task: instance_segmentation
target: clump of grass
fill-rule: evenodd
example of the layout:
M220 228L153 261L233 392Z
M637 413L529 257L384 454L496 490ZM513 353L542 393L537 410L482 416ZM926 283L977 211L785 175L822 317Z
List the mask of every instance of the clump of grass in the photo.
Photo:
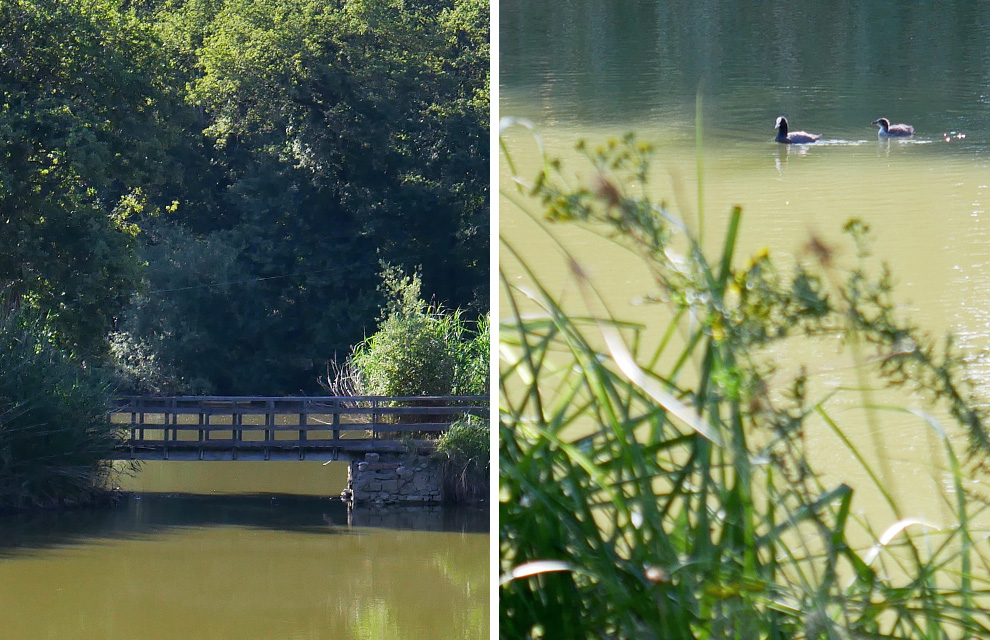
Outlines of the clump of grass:
M111 464L113 449L122 435L110 424L111 390L109 377L91 368L57 348L48 340L44 322L19 312L0 317L0 509L43 508L91 503L107 495L114 471Z
M474 503L485 500L489 494L490 482L490 426L487 419L467 414L453 423L438 439L435 456L439 460L443 477L444 501L454 503Z
M324 386L338 395L417 396L464 395L488 395L488 343L489 321L486 315L476 322L469 322L461 310L449 310L429 304L421 295L421 279L418 273L407 275L397 268L383 264L382 287L386 300L376 331L354 347L343 364L331 363Z
M985 504L966 490L966 476L986 470L990 449L986 414L966 381L963 358L950 340L937 340L897 316L889 270L871 266L866 225L854 219L844 227L857 259L852 266L840 266L834 249L820 238L811 238L794 267L785 271L764 251L741 266L734 255L743 212L736 208L729 217L720 251L711 257L675 213L645 195L652 150L631 137L593 149L579 146L599 177L590 184L575 183L552 161L532 184L502 194L537 217L594 228L638 254L654 278L658 344L646 352L641 327L611 318L577 259L569 258L587 311L565 311L505 241L502 249L521 263L527 283L501 278L510 317L501 324L499 457L500 633L504 638L844 638L966 638L990 636L985 596L990 578L990 549L971 524ZM965 457L956 453L957 437L927 412L866 406L872 426L893 414L931 427L946 457L953 487L942 495L952 520L939 528L904 514L884 472L857 447L829 409L829 397L813 397L805 369L781 384L773 351L795 340L837 340L851 351L862 376L911 391L942 407L969 445ZM853 489L844 483L826 484L809 454L805 432L812 424L833 430L865 468L895 516L879 526L856 515ZM856 546L855 536L868 536L872 544ZM516 167L503 143L507 166Z

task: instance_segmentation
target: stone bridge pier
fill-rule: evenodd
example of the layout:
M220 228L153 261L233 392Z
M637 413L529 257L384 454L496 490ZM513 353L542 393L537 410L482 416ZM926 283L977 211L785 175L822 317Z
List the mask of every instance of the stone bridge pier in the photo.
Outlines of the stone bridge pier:
M391 504L440 503L443 499L441 467L434 462L428 454L393 454L368 452L362 459L356 458L349 463L347 487L340 496L354 504Z

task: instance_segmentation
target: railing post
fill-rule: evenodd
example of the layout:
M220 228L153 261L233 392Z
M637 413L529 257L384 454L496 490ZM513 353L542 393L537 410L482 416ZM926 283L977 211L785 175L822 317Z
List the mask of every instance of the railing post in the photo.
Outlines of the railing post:
M340 438L339 426L340 428L340 409L342 404L340 400L335 399L331 401L332 417L332 427L333 425L332 437L334 441L338 441Z
M274 438L275 415L274 402L272 399L266 399L265 427L266 425L265 433L265 442L271 442Z
M158 408L162 411L163 421L162 419L163 428L163 432L162 441L167 443L167 437L169 425L168 421L169 419L169 409L171 403L167 402L162 406ZM154 409L156 407L152 406L148 408Z
M310 399L302 399L300 408L299 423L300 427L299 432L299 459L300 461L305 459L305 443L307 439L308 423L308 417L311 406Z
M130 425L130 455L133 460L135 456L135 438L137 430L135 426L137 419L137 408L136 403L132 400Z
M136 402L131 406L130 433L130 438L132 446L134 441L136 437L137 430L136 426L137 422L137 415L138 417Z
M299 438L300 443L304 443L307 439L308 423L309 401L308 399L302 399L299 416Z
M274 405L274 401L271 399L267 399L266 402L265 427L265 440L266 444L270 444L274 439L275 412ZM266 445L264 452L264 459L266 460L270 459L270 447Z
M231 439L235 444L239 439L240 431L236 428L240 425L240 421L242 416L238 414L236 410L237 406L236 400L231 400L231 414L232 418L231 427Z
M176 399L172 396L168 401L163 414L163 441L167 442L169 439L169 434L170 416L174 416L172 410L176 404Z
M172 432L172 440L177 442L178 431L177 427L178 421L178 400L174 399L175 406L173 407L172 422L173 427Z

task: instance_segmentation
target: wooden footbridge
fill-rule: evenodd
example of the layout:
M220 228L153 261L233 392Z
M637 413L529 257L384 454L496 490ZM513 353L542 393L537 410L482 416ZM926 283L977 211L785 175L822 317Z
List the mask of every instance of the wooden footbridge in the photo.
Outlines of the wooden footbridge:
M293 460L318 459L324 461L361 459L367 452L398 453L407 450L409 441L420 449L432 446L430 439L447 430L453 421L465 414L488 416L489 399L483 396L397 397L324 397L132 396L118 399L112 418L114 423L129 431L129 435L116 449L118 459L131 460Z

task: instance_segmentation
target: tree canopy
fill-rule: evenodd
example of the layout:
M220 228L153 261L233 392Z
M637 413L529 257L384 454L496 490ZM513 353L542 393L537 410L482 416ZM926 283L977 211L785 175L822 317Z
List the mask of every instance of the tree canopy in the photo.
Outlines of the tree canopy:
M10 303L21 303L56 315L63 345L84 351L98 350L112 319L120 312L139 281L135 227L129 219L147 189L155 189L167 180L166 146L172 142L170 79L166 65L156 58L149 33L138 24L72 4L19 1L0 5L0 152L0 286Z
M375 0L19 0L0 5L0 220L11 231L0 234L0 282L9 304L28 304L50 314L59 342L89 358L103 357L109 349L139 388L227 393L299 392L314 387L327 359L345 353L373 327L381 300L377 290L379 260L422 274L424 293L439 304L483 315L488 300L488 5L474 0L415 1Z

